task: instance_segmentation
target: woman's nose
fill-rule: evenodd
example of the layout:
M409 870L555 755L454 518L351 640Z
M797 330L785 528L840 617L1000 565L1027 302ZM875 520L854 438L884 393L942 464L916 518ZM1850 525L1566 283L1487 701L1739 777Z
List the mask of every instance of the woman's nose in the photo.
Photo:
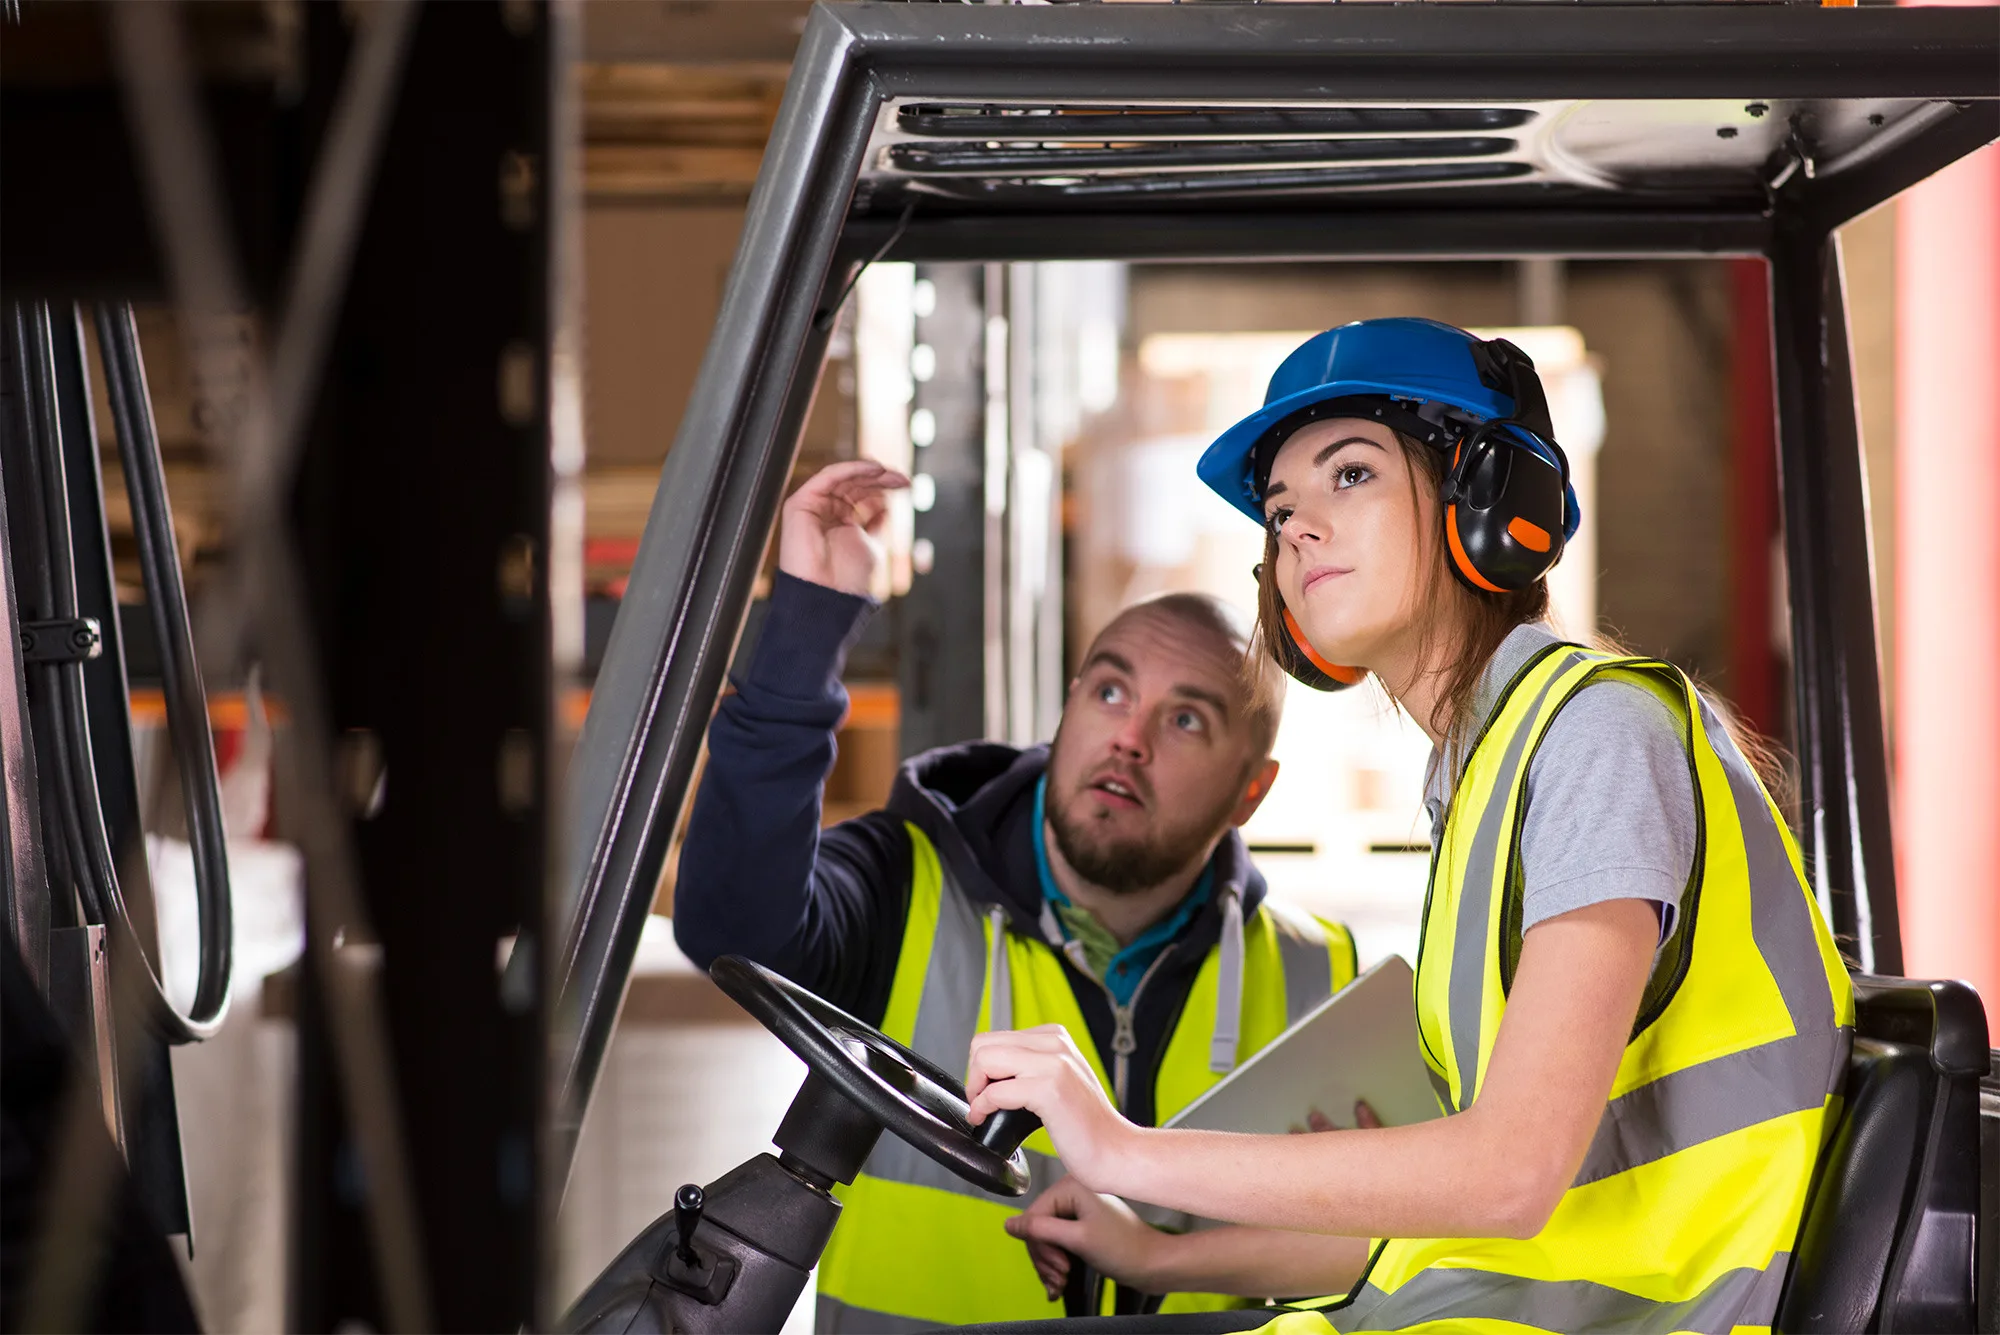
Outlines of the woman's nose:
M1283 528L1281 536L1296 544L1314 544L1325 541L1330 528L1321 516L1295 512Z

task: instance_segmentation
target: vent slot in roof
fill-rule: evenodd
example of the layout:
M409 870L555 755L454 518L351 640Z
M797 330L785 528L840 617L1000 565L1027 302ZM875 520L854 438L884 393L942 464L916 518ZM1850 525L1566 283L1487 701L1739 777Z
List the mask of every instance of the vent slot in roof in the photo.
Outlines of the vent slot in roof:
M1070 144L958 144L898 143L887 148L887 166L916 175L989 175L1024 172L1213 170L1220 168L1256 169L1276 166L1492 157L1513 151L1516 142L1510 138L1442 136L1422 138L1390 138L1173 142Z
M1241 138L1247 136L1275 136L1492 132L1516 128L1534 119L1534 111L1513 107L1411 107L1381 106L1195 111L1182 108L1050 108L915 104L900 108L896 123L902 132L914 136L972 139L1034 139Z
M1417 186L1503 180L1532 173L1531 164L1515 160L1463 162L1397 163L1332 167L1320 170L1247 171L1091 177L1056 175L1031 179L988 179L928 178L910 185L926 194L972 201L1088 199L1107 201L1167 196L1190 197L1222 197L1338 187L1348 189L1372 186Z

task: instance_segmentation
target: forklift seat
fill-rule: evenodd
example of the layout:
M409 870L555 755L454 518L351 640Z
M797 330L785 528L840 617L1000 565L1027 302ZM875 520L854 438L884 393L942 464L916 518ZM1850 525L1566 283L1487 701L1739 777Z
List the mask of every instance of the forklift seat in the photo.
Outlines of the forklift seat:
M1784 1332L1969 1331L1975 1329L1974 1250L1980 1186L1980 1080L1989 1066L1985 1015L1979 995L1964 983L1856 975L1856 1030L1838 1122L1817 1170L1776 1324Z

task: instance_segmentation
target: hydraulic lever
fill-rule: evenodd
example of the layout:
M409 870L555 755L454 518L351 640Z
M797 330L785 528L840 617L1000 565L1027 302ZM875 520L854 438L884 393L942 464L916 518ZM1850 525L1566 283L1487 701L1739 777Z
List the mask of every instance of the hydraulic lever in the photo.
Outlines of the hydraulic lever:
M704 1188L689 1182L678 1189L674 1198L675 1245L666 1259L663 1277L668 1285L711 1307L720 1302L728 1292L738 1267L736 1259L712 1248L707 1254L697 1247L695 1240L702 1223L706 1202Z
M700 1223L705 1201L703 1189L697 1184L690 1183L679 1187L674 1199L675 1221L678 1240L675 1252L676 1259L691 1270L701 1269L701 1260L693 1245L693 1240Z

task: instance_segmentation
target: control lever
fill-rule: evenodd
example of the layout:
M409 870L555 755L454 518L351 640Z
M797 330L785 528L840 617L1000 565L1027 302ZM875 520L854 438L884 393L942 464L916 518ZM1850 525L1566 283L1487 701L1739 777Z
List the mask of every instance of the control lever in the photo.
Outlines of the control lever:
M990 1115L976 1131L980 1142L997 1153L1010 1156L1031 1135L1042 1127L1042 1118L1027 1109L1003 1109ZM1074 1318L1096 1316L1102 1277L1072 1252L1063 1295L1066 1316Z
M689 1295L704 1305L715 1306L727 1294L738 1268L737 1259L711 1245L710 1255L705 1255L693 1244L706 1204L704 1189L691 1183L679 1187L674 1198L674 1213L677 1241L666 1259L664 1278L668 1285Z
M697 1271L703 1268L701 1259L693 1246L693 1240L700 1223L705 1204L705 1196L701 1186L691 1183L679 1187L674 1198L675 1222L678 1240L674 1255L685 1267Z

